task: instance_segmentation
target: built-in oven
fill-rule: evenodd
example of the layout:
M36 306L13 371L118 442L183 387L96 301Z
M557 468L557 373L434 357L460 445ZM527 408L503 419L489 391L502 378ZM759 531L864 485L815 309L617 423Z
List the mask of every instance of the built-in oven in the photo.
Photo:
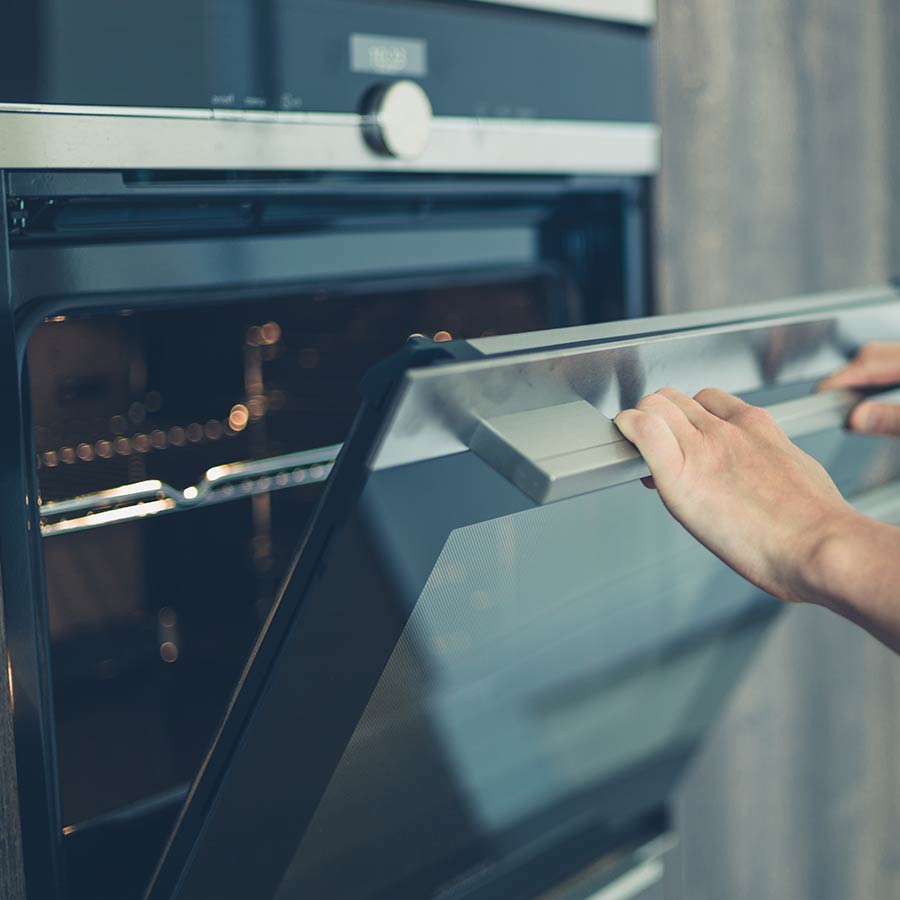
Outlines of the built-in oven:
M477 338L626 316L643 301L624 287L642 258L640 247L628 247L628 221L643 209L635 185L613 179L534 179L525 183L446 181L359 182L327 177L248 184L110 176L10 174L6 178L12 205L27 220L10 234L10 255L32 443L26 463L38 502L33 526L41 536L34 591L45 597L53 714L61 820L77 845L84 823L183 788L195 772L356 412L362 375L415 334ZM229 216L243 218L249 205L260 222L278 218L278 226L230 229ZM12 642L16 640L16 611L7 611ZM591 246L585 258L567 249Z
M63 7L48 1L18 7L0 39L0 149L3 273L0 367L7 422L0 438L0 556L27 897L140 897L304 534L359 406L362 376L411 337L477 339L634 317L650 311L650 181L659 157L651 94L651 4L640 0L481 2L310 0L264 3L218 0L115 7L86 0Z

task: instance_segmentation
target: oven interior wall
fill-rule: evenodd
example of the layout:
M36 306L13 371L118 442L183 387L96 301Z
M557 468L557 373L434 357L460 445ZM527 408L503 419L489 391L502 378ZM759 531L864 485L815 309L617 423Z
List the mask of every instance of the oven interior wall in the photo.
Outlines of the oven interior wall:
M356 388L365 371L416 332L432 334L445 330L464 336L534 330L552 322L545 279L528 277L503 283L348 294L320 292L287 296L270 301L76 317L56 316L37 327L29 346L36 457L43 505L154 478L181 491L200 482L207 470L239 460L262 459L337 444L348 431L356 409ZM50 615L64 822L78 823L190 780L322 488L314 470L302 485L188 511L98 528L48 534L44 542L47 597Z

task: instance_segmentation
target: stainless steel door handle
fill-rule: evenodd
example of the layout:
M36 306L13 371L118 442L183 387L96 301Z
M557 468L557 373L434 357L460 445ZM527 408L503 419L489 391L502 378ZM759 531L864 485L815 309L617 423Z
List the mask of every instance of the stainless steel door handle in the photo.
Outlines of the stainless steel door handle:
M650 473L636 448L623 437L612 421L583 399L553 406L481 419L473 431L468 443L472 450L538 504L545 504L634 480ZM895 388L874 394L845 390L821 393L769 406L768 411L791 439L842 426L852 409L864 399L900 403L900 389Z

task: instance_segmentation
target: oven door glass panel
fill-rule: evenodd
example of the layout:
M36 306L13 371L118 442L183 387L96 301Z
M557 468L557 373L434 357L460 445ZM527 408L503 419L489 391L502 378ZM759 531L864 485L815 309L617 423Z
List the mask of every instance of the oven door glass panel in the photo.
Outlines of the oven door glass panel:
M451 530L276 893L276 900L333 893L347 900L384 900L400 896L490 897L491 883L502 883L504 867L544 856L565 856L586 830L596 832L598 855L606 832L649 813L666 795L655 775L670 789L762 637L778 605L727 568L662 511L658 497L634 482ZM900 468L900 449L890 438L874 441L831 431L800 440L801 447L824 463L848 497ZM450 503L452 491L479 489L473 462L442 474L454 487L428 490L434 501ZM387 530L394 505L378 505L371 531ZM900 496L893 508L900 522Z
M358 385L364 371L402 345L409 334L448 331L458 338L512 333L555 324L564 288L557 279L539 271L522 270L479 276L423 278L377 290L299 291L245 301L51 319L38 326L29 343L29 358L50 622L63 815L66 824L77 823L191 780L318 498L340 442L348 431L359 402ZM214 497L196 496L206 474L237 463L275 459L268 474L244 477L218 488ZM133 484L150 485L139 497L108 492ZM305 463L291 455L311 450Z
M671 780L741 670L772 611L771 604L692 545L690 537L659 513L658 499L634 484L460 528L450 534L276 893L276 899L329 894L350 900L439 895L461 879L483 888L513 860L567 854L585 831L596 831L598 856L604 849L600 835L652 811L663 800L657 792L635 789L655 768ZM648 563L647 546L666 548Z
M688 316L685 326L626 340L564 340L525 354L412 369L390 395L363 408L308 536L187 805L149 896L156 898L340 896L352 900L428 895L446 900L539 895L560 880L626 846L630 836L661 807L779 605L738 576L691 538L665 511L656 495L633 481L539 506L465 446L466 422L483 406L535 409L564 389L592 393L595 406L613 405L634 379L650 390L670 381L686 389L709 376L711 358L721 360L720 381L763 406L803 397L864 333L900 336L900 303L890 294L875 303L820 310L808 305L805 316L740 321L705 328ZM797 442L825 465L844 494L870 510L873 494L892 521L900 521L900 445L889 439L868 439L818 425ZM417 449L419 459L398 460L386 451L394 440ZM530 872L527 890L511 887L523 871Z

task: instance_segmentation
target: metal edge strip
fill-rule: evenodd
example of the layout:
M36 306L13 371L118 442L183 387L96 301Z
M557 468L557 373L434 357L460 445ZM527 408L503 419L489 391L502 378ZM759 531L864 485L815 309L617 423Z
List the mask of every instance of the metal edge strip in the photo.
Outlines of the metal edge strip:
M473 0L478 2L517 7L540 11L642 25L653 25L657 16L655 0Z
M713 315L708 325L695 318L671 317L669 330L630 333L622 339L554 342L526 351L457 362L451 370L433 367L409 370L394 402L392 423L370 454L369 467L375 470L466 451L474 429L482 419L586 398L608 418L620 410L625 394L633 404L640 396L674 381L672 361L696 352L707 353L709 363L682 368L681 388L694 392L714 381L722 389L741 394L772 386L816 380L846 361L849 353L876 333L887 339L899 330L897 292L886 288L884 296L868 302L846 303L819 310L811 297L790 315L745 319L739 315L720 325ZM760 354L761 340L774 327L800 344L762 375ZM604 360L618 368L598 379ZM693 326L680 331L679 319ZM718 347L717 355L709 356L710 347ZM806 303L810 312L798 314Z
M587 897L586 900L633 900L643 894L651 887L662 881L665 871L664 863L659 859L651 859L640 863L617 878L613 882Z
M646 317L610 322L471 339L466 342L485 357L552 349L595 341L624 341L645 336L649 332L655 334L701 328L752 323L774 317L805 316L840 310L862 303L896 302L900 297L896 288L888 284L877 284L867 287L794 296L780 299Z
M883 289L860 290L855 297L851 292L824 296L835 298L820 305L816 303L816 295L797 299L782 313L765 313L766 304L751 304L741 307L725 307L707 311L694 311L659 317L661 327L648 332L644 328L652 328L653 317L609 323L604 324L558 329L571 335L578 328L584 329L586 337L584 341L571 341L563 334L558 341L552 332L545 332L549 338L533 347L524 347L465 360L457 364L456 370L471 375L494 371L499 364L544 363L589 356L595 353L647 347L654 344L694 338L719 338L771 327L810 324L855 312L853 307L875 309L896 304L900 299L900 294L890 286ZM441 378L441 371L431 368L412 369L406 377L410 383ZM479 353L487 341L503 341L505 336L477 339ZM864 342L861 338L852 345L856 349ZM739 388L738 392L748 392L752 388ZM475 339L466 343L476 345Z
M435 117L427 149L415 160L390 159L373 153L363 136L364 117L355 114L186 109L37 105L0 103L0 168L13 169L194 169L315 170L650 175L659 168L659 127L653 123L635 123Z

